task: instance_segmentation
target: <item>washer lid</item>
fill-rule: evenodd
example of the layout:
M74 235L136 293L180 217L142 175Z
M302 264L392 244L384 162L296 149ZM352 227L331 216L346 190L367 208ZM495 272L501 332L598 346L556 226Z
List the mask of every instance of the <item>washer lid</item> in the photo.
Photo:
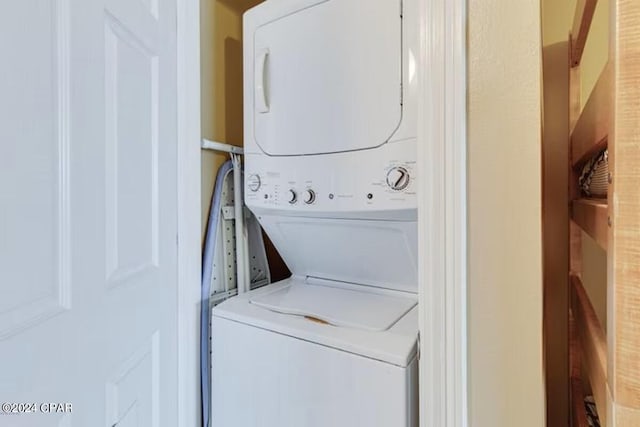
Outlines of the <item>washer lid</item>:
M250 299L250 303L279 313L301 316L335 326L353 328L370 331L386 331L418 304L415 297L400 297L320 285L304 284L293 284L269 293L260 295Z
M318 305L324 307L328 305L341 305L341 310L335 310L343 322L346 316L345 312L356 308L370 321L356 321L355 324L364 324L370 327L376 322L370 319L381 314L374 311L381 308L377 305L368 305L354 300L354 296L363 297L371 291L374 295L383 296L388 303L394 306L397 298L404 299L401 292L380 290L369 288L365 291L358 291L359 286L341 283L325 286L328 281L298 277L294 277L236 296L214 307L212 314L212 321L214 329L225 324L223 320L235 322L327 347L406 368L417 354L418 319L417 306L401 317L387 330L375 331L350 327L341 327L328 324L300 315L283 314L253 303L273 293L293 287L305 287L311 293L321 286L327 288L319 292L327 291L322 301ZM408 294L407 298L415 304L417 299L415 295ZM353 304L342 304L341 299L345 297ZM356 295L339 291L353 289Z

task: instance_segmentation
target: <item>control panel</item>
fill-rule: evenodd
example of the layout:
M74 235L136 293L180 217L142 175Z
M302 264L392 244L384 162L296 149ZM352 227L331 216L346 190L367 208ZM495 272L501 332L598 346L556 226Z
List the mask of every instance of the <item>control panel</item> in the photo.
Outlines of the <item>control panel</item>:
M417 207L416 188L416 172L415 161L397 159L385 162L367 161L366 155L359 159L353 155L345 161L332 163L320 158L293 157L289 158L265 158L265 156L255 155L257 161L252 161L253 155L247 155L245 198L248 207L272 208L280 210L303 211L311 212L316 211L332 212L370 210L410 209Z

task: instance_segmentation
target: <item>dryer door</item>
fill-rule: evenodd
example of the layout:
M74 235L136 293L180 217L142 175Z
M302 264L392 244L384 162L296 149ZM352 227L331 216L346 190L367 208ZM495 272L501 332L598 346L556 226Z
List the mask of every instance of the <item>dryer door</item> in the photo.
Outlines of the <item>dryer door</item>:
M387 142L397 129L402 118L402 33L401 0L326 0L300 10L290 11L258 27L254 33L253 89L254 137L261 150L270 155L303 155L342 152L377 147Z

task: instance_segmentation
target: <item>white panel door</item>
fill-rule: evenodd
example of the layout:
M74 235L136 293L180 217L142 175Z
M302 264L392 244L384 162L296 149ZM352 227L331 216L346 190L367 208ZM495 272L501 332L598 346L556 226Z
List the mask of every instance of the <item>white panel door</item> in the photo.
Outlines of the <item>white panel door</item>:
M176 0L23 0L3 2L0 8L0 58L0 285L0 402L33 403L37 406L0 407L0 426L62 426L67 427L128 426L177 426L177 362L176 131ZM26 409L38 412L18 415L2 413ZM73 406L52 407L41 403L68 403Z

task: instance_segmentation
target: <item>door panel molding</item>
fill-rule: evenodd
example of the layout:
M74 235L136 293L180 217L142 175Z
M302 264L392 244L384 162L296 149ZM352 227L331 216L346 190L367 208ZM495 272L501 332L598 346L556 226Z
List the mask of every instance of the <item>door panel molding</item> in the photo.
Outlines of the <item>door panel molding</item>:
M136 35L143 32L124 27L123 23L107 11L105 15L105 146L106 240L106 281L108 287L119 286L133 278L153 273L159 265L159 199L158 153L159 137L159 57L154 47L148 46ZM149 87L127 87L127 74L138 75L148 73ZM120 234L129 237L133 234L138 234L136 241L142 243L142 247L121 246ZM148 182L127 179L126 173L138 174L144 166L148 167ZM148 107L126 111L129 105L136 105L139 96L148 97L148 103L144 99L139 102ZM135 216L139 224L123 223L123 218ZM136 121L138 126L132 126L131 117L134 113L140 115ZM139 73L127 73L127 67L139 67ZM122 124L120 108L125 109L123 115L127 122ZM144 200L148 193L151 200ZM148 126L138 125L146 122ZM120 203L121 197L125 203Z
M157 330L147 341L116 368L106 384L106 426L125 425L129 426L142 425L155 427L159 426L159 398L160 334Z
M0 312L0 341L21 332L71 308L71 282L70 275L71 263L70 252L71 248L70 223L70 187L69 183L70 169L69 155L70 151L70 77L69 73L70 61L69 36L69 0L51 0L52 10L53 33L48 41L51 41L51 54L55 61L54 67L55 99L53 109L55 133L57 180L54 192L57 204L56 239L57 273L50 290L12 307Z

